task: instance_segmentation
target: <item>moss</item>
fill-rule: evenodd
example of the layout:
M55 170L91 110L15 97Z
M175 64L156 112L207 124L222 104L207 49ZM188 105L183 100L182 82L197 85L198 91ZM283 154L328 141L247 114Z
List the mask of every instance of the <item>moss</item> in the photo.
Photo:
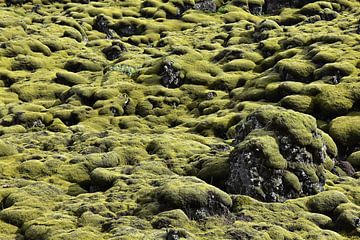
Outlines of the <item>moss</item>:
M317 213L304 213L307 214L303 217L317 225L318 226L322 228L329 228L333 226L333 222L331 218L325 215Z
M236 59L238 60L233 60L226 64L225 64L223 68L225 72L232 71L249 71L254 69L256 65L255 63L249 60L243 59Z
M255 148L265 156L263 157L267 160L266 161L265 163L267 167L277 169L285 169L287 166L287 162L280 153L278 144L275 138L270 135L270 136L266 135L261 131L254 131L254 132L248 135L243 142L241 142L239 146L239 150L247 151L246 150L246 149L251 148Z
M58 169L58 173L66 180L70 182L82 184L82 183L86 183L90 182L90 175L88 172L88 171L84 165L80 163L76 163L78 164L67 165L63 165Z
M330 216L337 206L343 203L345 203L349 201L346 196L342 193L338 191L334 190L330 190L318 194L314 196L308 200L307 205L311 211L324 214L326 215L330 214Z
M5 142L1 140L0 141L0 157L9 156L17 154L18 152L15 146Z
M351 148L358 145L358 144L360 137L360 133L357 127L356 127L360 119L359 117L355 116L342 116L344 117L340 117L336 118L330 122L329 131L329 135L333 138L336 143L343 147Z
M91 179L91 184L97 187L104 188L108 188L112 186L116 180L116 179L120 177L120 174L115 171L113 171L110 169L100 168L100 167L93 170L90 175Z
M299 192L301 191L301 184L297 176L291 172L287 171L285 171L284 174L284 178L287 183L294 189Z
M360 152L358 151L352 153L347 157L346 161L348 161L354 168L359 169L360 167Z
M25 82L27 83L18 84L14 84L11 86L11 90L17 94L22 101L29 102L36 99L53 99L60 95L63 92L69 88L69 87L58 84L54 84L41 82Z
M69 72L58 72L57 74L56 72L56 77L55 81L60 84L71 86L79 84L85 84L89 82L83 77L77 74L76 74Z
M179 208L187 211L192 208L196 208L195 209L204 207L207 208L209 203L209 199L214 198L226 207L230 207L232 205L232 201L230 197L224 192L200 180L193 177L183 177L185 178L175 179L170 181L155 191L155 195L157 199L160 203L164 204L170 208L174 209ZM191 212L187 212L188 216Z
M296 81L303 81L305 82L311 80L313 72L314 72L315 68L315 66L310 63L309 62L304 60L290 59L283 59L276 64L276 68L280 74L282 78L283 79L287 81L289 80Z
M290 95L292 96L287 96L281 99L279 103L282 107L294 110L295 111L311 114L313 111L312 98L308 96L298 95Z
M197 178L198 177L203 180L212 185L223 184L225 179L227 179L227 177L229 169L229 164L228 159L224 158L219 158L211 159L212 158L205 160L204 164L203 162L200 170L197 174Z
M73 59L68 61L67 61L64 66L65 69L71 72L75 72L76 73L82 71L89 71L94 72L103 70L101 65L96 63L89 60L81 59L83 60L77 59Z
M59 132L66 132L68 129L66 125L58 118L55 118L51 124L48 128L50 131Z
M24 177L32 179L38 179L47 175L48 174L50 174L50 172L45 165L45 164L37 160L31 160L24 162L19 165L18 170Z
M322 67L318 69L314 72L314 76L316 79L320 79L324 77L325 76L333 76L340 73L341 77L351 75L355 70L355 66L349 62L344 62L346 61L342 62L328 63Z
M21 207L17 206L13 206L8 208L1 211L0 214L0 219L15 226L20 227L26 222L37 218L43 215L45 210L33 208L21 206Z
M174 210L173 210L162 212L153 217L152 221L151 222L153 227L155 228L174 227L181 227L188 223L190 221L186 214L181 210L180 209L176 209Z
M322 119L332 118L338 116L344 115L348 113L352 108L354 104L355 100L352 93L354 91L347 85L338 85L336 86L321 86L320 93L315 96L314 101L314 109L317 113L318 116Z

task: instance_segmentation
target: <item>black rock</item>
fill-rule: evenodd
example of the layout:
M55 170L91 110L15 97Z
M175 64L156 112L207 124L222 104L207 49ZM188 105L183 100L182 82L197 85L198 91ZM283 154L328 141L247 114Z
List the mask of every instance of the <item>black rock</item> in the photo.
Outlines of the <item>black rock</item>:
M105 55L108 60L112 60L111 61L116 59L119 58L122 52L126 51L126 49L124 45L122 43L118 42L113 42L112 45L105 48L102 51Z
M162 77L161 82L162 85L168 88L175 88L179 87L183 84L183 80L180 77L180 71L174 68L173 63L172 61L165 61L162 66L161 69L161 73Z
M326 146L322 136L316 126L316 122L315 118L305 114L270 106L266 106L258 109L251 114L236 127L236 137L234 141L235 147L231 153L229 158L230 162L230 173L226 184L229 192L239 194L245 194L260 200L270 202L280 202L290 199L315 194L323 190L325 182L324 162L327 157Z
M200 2L199 2L195 4L194 9L199 10L212 12L216 12L217 8L214 0L205 0Z
M107 35L107 38L112 38L113 36L113 35L108 25L109 25L109 23L107 19L102 15L97 15L95 19L93 25L93 27L94 29L104 33Z

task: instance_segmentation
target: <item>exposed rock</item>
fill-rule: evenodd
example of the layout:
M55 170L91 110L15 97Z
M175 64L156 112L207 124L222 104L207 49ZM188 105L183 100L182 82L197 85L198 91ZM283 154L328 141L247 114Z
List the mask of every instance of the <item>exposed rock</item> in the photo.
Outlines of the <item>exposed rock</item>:
M116 59L120 57L122 52L126 51L126 49L124 45L122 43L118 42L112 42L112 45L105 48L102 51L105 55L107 59L111 61Z
M172 65L175 64L171 61L165 61L162 66L161 69L161 73L162 77L161 84L166 87L169 88L176 88L182 85L183 84L183 80L180 77L180 71L179 71Z
M194 9L199 10L212 12L216 12L217 8L216 4L214 0L203 0L205 1L198 2L195 4Z
M231 198L224 192L212 186L207 184L201 180L193 177L186 177L176 180L171 180L163 186L155 190L155 196L158 201L163 207L165 209L175 209L180 208L186 213L189 218L199 220L214 215L228 215L232 202Z
M108 25L109 25L109 23L107 19L102 15L98 15L94 20L93 27L94 29L104 33L106 34L107 38L112 38L113 36L113 35Z
M236 127L237 134L234 143L237 144L230 156L230 174L227 184L229 192L249 195L263 201L283 201L287 199L314 194L321 191L325 182L325 178L323 164L327 155L325 143L317 129L315 119L311 116L284 109L278 107L266 106L258 109L250 115Z

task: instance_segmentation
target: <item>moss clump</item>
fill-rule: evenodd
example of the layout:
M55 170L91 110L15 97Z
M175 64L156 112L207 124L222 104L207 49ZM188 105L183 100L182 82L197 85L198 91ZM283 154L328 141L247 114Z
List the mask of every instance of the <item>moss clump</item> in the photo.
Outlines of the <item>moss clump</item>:
M329 131L329 135L333 138L335 142L341 146L343 151L348 151L352 149L357 146L358 146L360 139L360 131L357 126L360 122L360 117L356 116L342 116L344 117L340 117L336 118L330 122Z
M334 190L328 190L330 191L325 191L316 195L312 197L308 200L307 205L311 211L324 214L327 215L331 215L336 208L338 206L343 203L347 203L349 201L346 196L342 193L338 191Z
M223 68L225 72L234 71L249 71L254 69L256 65L255 63L249 60L245 59L235 59L237 60L233 60L226 64L225 64Z
M311 80L312 79L312 75L316 67L309 62L304 60L292 59L283 59L276 64L276 68L280 74L281 77L286 81L296 81L307 82Z
M236 193L245 194L266 201L281 201L298 196L311 195L321 191L325 182L325 176L323 164L327 156L325 144L316 125L316 120L311 116L273 106L265 106L259 108L250 114L242 121L236 127L235 143L239 143L230 154L230 172L227 184L229 191Z
M188 223L190 221L186 214L182 210L178 209L174 209L176 210L165 211L160 213L155 216L154 217L151 223L154 228L160 229L166 227L181 227Z
M55 81L60 84L71 86L79 84L85 84L89 82L83 77L77 74L69 72L58 72L57 74L56 72L56 77Z
M15 146L11 144L9 144L1 140L0 141L0 157L9 156L13 155L18 153L18 152Z
M222 191L194 177L182 177L184 178L174 179L155 190L154 194L157 200L162 204L166 206L166 208L173 209L179 208L185 211L190 218L199 218L200 211L205 211L206 213L211 215L218 214L220 215L227 214L228 208L232 206L232 201L229 195Z
M347 161L355 168L358 169L360 169L360 151L355 152L351 153L346 160Z
M294 110L300 112L310 114L314 111L313 110L312 97L300 95L290 95L292 96L287 96L281 99L279 103L282 107Z

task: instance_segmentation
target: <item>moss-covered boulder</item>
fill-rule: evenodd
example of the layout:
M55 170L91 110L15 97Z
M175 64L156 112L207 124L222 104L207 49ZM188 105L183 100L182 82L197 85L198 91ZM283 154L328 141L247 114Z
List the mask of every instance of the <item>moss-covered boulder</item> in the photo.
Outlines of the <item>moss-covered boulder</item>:
M326 143L317 127L315 118L308 115L277 107L269 106L265 106L257 109L237 125L235 141L236 146L230 155L230 172L227 184L228 190L233 193L239 193L248 195L264 201L282 201L291 198L314 194L322 191L325 180L324 168L323 164L328 155Z
M7 143L2 140L0 140L0 157L9 156L16 154L17 154L17 150L15 146L11 144Z
M217 188L206 183L201 180L194 177L183 177L181 178L173 179L156 189L154 193L155 197L164 210L175 209L182 209L191 219L201 219L208 216L215 215L225 215L229 214L229 209L232 205L232 201L229 195Z
M347 203L349 201L346 196L342 193L338 191L334 190L329 190L331 191L325 191L314 196L309 199L307 203L308 206L311 211L324 214L327 215L331 215L337 206L343 203Z

